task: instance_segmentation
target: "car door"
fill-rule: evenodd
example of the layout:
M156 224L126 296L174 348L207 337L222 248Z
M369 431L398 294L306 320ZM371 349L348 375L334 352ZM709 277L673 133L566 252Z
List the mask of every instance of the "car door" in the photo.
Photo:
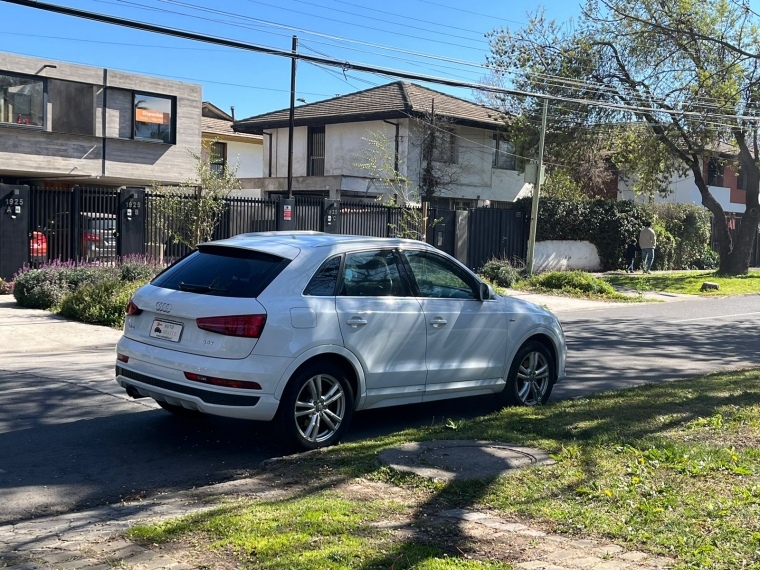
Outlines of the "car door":
M425 322L419 302L412 296L399 268L398 253L391 249L374 249L347 253L345 257L336 305L344 346L355 354L364 368L367 391L366 408L420 402L424 393L427 371L425 364L426 334Z
M428 374L424 400L432 400L447 396L453 392L467 391L475 393L480 389L485 394L503 383L507 344L507 317L503 305L497 299L480 301L477 295L478 282L469 273L452 261L433 252L409 250L400 252L406 261L406 267L413 275L413 284L425 317L427 338L426 363Z

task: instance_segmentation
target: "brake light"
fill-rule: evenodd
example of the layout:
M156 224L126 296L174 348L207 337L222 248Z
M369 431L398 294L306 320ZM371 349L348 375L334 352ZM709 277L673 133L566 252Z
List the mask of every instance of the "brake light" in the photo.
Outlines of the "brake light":
M129 357L125 355L118 353L117 354L117 360L121 362L128 363L129 361Z
M233 336L251 338L259 338L263 330L266 320L266 315L243 315L239 316L197 318L196 323L200 329L228 336Z
M100 242L101 240L99 235L94 233L83 233L83 241Z
M138 315L142 313L142 309L138 308L136 304L131 300L130 300L126 307L125 311L126 315Z
M188 372L183 373L187 379L193 381L213 385L232 388L261 390L260 384L248 381L232 380L206 376Z

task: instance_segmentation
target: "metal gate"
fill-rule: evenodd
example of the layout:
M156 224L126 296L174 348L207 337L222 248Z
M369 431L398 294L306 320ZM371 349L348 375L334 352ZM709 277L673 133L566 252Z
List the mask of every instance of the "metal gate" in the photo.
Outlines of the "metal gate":
M478 270L488 261L493 258L503 259L511 261L524 261L527 254L527 239L528 219L522 211L517 210L495 209L486 208L469 210L468 247L468 266L474 270Z
M13 276L24 264L28 263L33 235L29 232L30 206L30 190L28 186L17 186L0 184L0 235L0 279L11 280Z
M428 226L426 236L426 242L454 257L455 254L456 240L456 211L433 208L428 211Z

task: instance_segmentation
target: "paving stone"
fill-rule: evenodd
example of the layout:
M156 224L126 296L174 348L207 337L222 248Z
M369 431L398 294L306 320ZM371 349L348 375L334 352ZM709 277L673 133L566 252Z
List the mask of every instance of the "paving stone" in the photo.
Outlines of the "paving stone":
M532 561L519 563L514 567L524 570L568 570L564 567L538 560Z
M508 532L512 532L512 533L529 529L530 528L519 523L504 523L499 529Z
M71 551L49 550L44 550L38 554L35 553L36 556L43 559L48 563L52 564L56 564L70 561L77 555Z
M114 559L121 560L140 554L145 551L145 549L136 545L130 544L130 545L114 551L111 551L108 555L109 557Z
M580 558L584 557L584 553L579 551L576 549L569 549L561 548L548 553L544 558L559 562L574 559Z
M188 564L182 563L175 563L167 566L167 570L194 570L196 567Z
M608 544L593 549L592 552L597 555L602 556L608 556L621 553L625 550L618 545L612 544Z
M89 558L81 558L81 559L69 561L70 562L56 564L56 568L60 568L66 570L75 570L90 567L101 563L97 560Z
M529 528L517 530L517 534L523 536L527 536L537 538L546 536L545 532Z
M133 543L124 539L118 538L110 541L98 544L95 548L96 551L101 552L112 552L124 548L128 547L133 545Z
M473 511L469 511L464 509L453 509L451 510L443 511L439 513L442 516L453 518L458 518L464 520L471 521L475 521L486 518L488 517L483 513Z
M621 559L632 562L639 562L648 558L649 558L649 555L643 552L637 551L630 551L622 554L618 557Z
M589 568L593 567L603 561L600 558L587 556L586 557L573 559L569 559L564 562L563 563L574 568Z
M45 570L43 567L31 562L27 562L19 564L12 566L8 566L2 570Z
M620 561L604 561L599 564L591 568L594 570L626 570L631 568L630 564Z
M559 535L551 534L547 534L544 538L545 541L556 544L565 546L570 544L571 540L566 537Z
M573 547L584 549L590 549L595 547L598 545L594 541L588 540L575 540L570 543Z

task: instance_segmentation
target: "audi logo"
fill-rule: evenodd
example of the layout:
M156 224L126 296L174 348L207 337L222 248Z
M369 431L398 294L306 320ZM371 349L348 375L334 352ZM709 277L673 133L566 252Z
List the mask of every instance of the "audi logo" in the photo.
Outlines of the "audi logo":
M156 304L156 308L157 312L170 313L172 309L172 305L169 303L161 302L157 302Z

